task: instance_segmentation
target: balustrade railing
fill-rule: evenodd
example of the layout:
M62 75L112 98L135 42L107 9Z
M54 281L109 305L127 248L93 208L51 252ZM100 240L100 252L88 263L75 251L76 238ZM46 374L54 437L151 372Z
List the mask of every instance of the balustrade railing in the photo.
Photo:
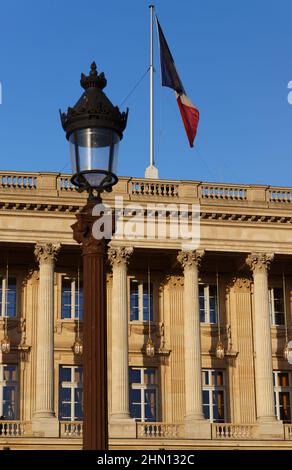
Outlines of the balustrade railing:
M83 434L83 422L79 421L60 421L60 437L73 438L82 438Z
M250 440L255 438L255 426L247 424L233 424L225 423L221 424L217 423L212 423L212 439L233 440Z
M238 186L228 185L219 185L201 184L199 192L202 199L221 200L230 200L243 201L247 199L247 188Z
M3 190L12 189L29 190L33 190L37 189L37 177L35 174L23 173L25 174L13 173L15 172L8 173L0 172L0 188L5 189Z
M286 440L292 440L292 424L285 424L284 427L284 436Z
M148 422L149 423L137 423L137 438L148 439L158 439L162 438L169 439L177 439L183 436L184 425L175 423L168 423L156 422L152 423Z
M17 437L28 436L32 434L31 423L32 422L24 421L20 421L12 420L14 421L5 420L1 420L0 423L0 438L7 437L5 438L12 437Z
M131 180L130 185L130 194L141 196L149 196L166 197L173 198L178 196L179 184L175 182L150 181L144 180Z

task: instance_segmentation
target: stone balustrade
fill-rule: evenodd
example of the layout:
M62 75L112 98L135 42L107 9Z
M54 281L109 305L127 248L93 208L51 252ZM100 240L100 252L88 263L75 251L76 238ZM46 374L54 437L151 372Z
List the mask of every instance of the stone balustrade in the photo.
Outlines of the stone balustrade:
M81 421L61 421L59 422L60 428L60 437L67 438L82 438L83 434L83 422Z
M256 439L256 429L255 425L243 424L216 423L212 423L211 428L212 426L212 439L233 440L249 440Z
M1 420L0 423L0 438L5 438L12 437L10 438L19 437L27 437L32 435L31 422L26 421L6 420Z
M137 438L144 439L158 439L162 438L171 439L178 439L184 437L184 424L180 423L180 424L173 423L151 422L146 422L142 423L137 423Z
M284 427L284 434L285 440L292 440L292 424L285 424Z
M262 203L268 205L280 204L285 205L292 203L292 188L284 187L275 187L260 185L243 185L210 183L189 181L159 180L151 180L140 178L133 178L119 177L120 184L115 187L113 193L125 194L131 198L138 199L148 198L153 199L174 200L179 198L183 198L193 199L199 201L203 204L231 204ZM42 193L46 192L46 195L58 196L71 196L84 198L71 183L71 174L31 172L10 172L0 171L0 195L8 192L17 194L22 193ZM105 194L105 198L110 197Z

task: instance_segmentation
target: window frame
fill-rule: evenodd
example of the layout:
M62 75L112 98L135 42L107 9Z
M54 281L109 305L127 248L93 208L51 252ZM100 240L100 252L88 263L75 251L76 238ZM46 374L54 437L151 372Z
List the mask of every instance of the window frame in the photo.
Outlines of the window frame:
M61 290L60 299L60 319L63 321L67 321L78 320L78 305L76 302L76 297L78 290L77 280L76 277L64 274L61 277L61 281L60 292ZM63 311L63 284L64 280L70 282L70 304L66 304L70 306L70 317L62 317ZM81 305L84 305L82 300L80 303L79 321L83 321L84 309ZM81 290L80 300L83 293L83 287L82 280L80 280L80 292Z
M18 315L18 280L17 276L13 275L9 275L8 280L8 298L9 296L9 279L13 279L15 282L15 314L13 315L5 315L6 308L6 277L4 274L0 275L0 282L2 285L2 293L0 309L0 318L16 318ZM8 306L10 302L7 302Z
M131 390L140 390L141 419L137 418L133 418L137 422L147 422L149 423L158 421L158 409L159 411L158 402L158 393L159 389L158 382L157 369L154 367L148 367L131 366L129 369L129 396L130 404L129 402L130 414L131 412ZM145 406L146 408L145 391L148 390L155 390L155 420L152 420L145 418ZM141 378L140 383L136 382L130 382L130 370L139 370ZM154 384L149 384L145 383L145 370L154 370Z
M218 321L218 314L217 307L218 303L217 298L216 284L200 282L199 285L199 304L200 322L201 324L212 325L216 325ZM215 321L213 322L210 321L210 311L211 313L210 304L210 298L212 298L212 296L210 296L210 287L214 287L216 296L215 297ZM200 289L201 285L203 287L204 297L204 321L201 321L201 315L200 298L202 297L200 294Z
M143 278L130 277L129 280L129 320L132 324L132 322L138 322L140 323L145 322L149 322L149 319L144 319L144 306L143 302L144 294L143 296L144 290L144 285L146 285L148 290L148 281ZM131 286L132 282L137 282L138 286L138 319L131 319ZM153 279L150 284L150 291L152 294L152 299L150 313L150 321L153 322L155 317L155 304L154 297L155 287Z
M0 363L0 416L4 415L4 390L5 386L15 387L15 407L14 418L5 418L6 420L13 421L18 419L19 411L19 371L18 364L12 363L8 364L6 363L4 364ZM7 382L4 378L4 368L7 367L15 367L16 375L16 381Z
M284 298L284 294L283 287L279 286L273 286L268 288L269 303L269 307L270 319L271 326L285 326L285 303L286 299ZM279 288L282 292L283 311L281 312L276 312L275 309L275 299L274 290ZM281 313L283 318L283 323L276 323L276 315L277 313Z
M273 372L274 390L275 412L276 416L279 421L281 421L280 412L280 398L279 400L280 395L279 394L285 392L289 394L290 419L289 423L285 421L282 422L285 424L291 424L292 422L292 375L291 371L283 370L274 370ZM277 379L279 374L287 374L288 378L288 386L282 386L276 384L278 384L278 380Z
M72 422L77 421L83 421L83 415L81 419L75 419L75 390L80 387L82 391L82 402L83 400L83 393L84 389L83 384L83 380L81 383L81 387L79 386L80 382L75 382L75 370L81 367L82 371L82 379L83 377L83 365L77 365L59 364L59 368L58 375L59 373L58 382L58 417L59 421L63 422L70 421ZM66 418L66 419L62 418L60 411L61 407L60 390L65 388L70 390L70 419ZM70 369L71 371L71 381L60 381L60 373L62 368L65 369ZM82 412L83 410L83 403L81 402ZM74 377L74 380L72 380L72 377Z
M211 369L203 368L202 371L202 397L203 397L203 392L208 392L209 396L209 418L210 422L215 423L222 423L226 422L227 410L227 404L226 399L227 395L226 390L226 375L224 369ZM224 401L223 408L224 416L223 421L214 419L214 407L213 392L216 391L223 391L223 403ZM222 378L223 382L222 385L212 385L212 372L222 372ZM209 384L204 384L204 373L208 372L208 380ZM203 403L204 405L204 399L202 398Z

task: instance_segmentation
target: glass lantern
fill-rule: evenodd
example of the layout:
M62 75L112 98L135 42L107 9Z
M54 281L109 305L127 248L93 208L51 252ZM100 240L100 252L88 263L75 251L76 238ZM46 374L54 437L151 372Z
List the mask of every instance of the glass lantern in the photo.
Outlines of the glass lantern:
M225 351L223 343L220 340L217 344L216 349L216 357L219 359L223 359L225 355Z
M154 357L155 353L155 347L153 342L151 338L148 338L148 340L146 344L146 355L149 357Z
M71 134L69 138L71 159L73 176L72 183L82 189L93 189L100 191L110 189L118 180L117 176L118 150L120 139L119 135L113 129L101 128L96 128L86 128L77 130Z
M80 337L77 337L74 343L73 348L72 348L75 355L77 355L81 356L83 352L83 343Z
M1 349L2 353L9 353L10 351L10 341L7 335L2 339L1 344Z

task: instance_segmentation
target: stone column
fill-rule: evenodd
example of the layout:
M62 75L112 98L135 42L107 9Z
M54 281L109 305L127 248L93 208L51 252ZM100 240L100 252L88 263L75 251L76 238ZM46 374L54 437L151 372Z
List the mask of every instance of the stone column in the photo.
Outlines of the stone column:
M109 260L112 267L113 276L112 295L112 342L111 346L112 360L112 385L111 389L112 397L112 410L110 420L110 437L135 437L135 433L136 429L134 420L130 418L129 407L129 383L128 370L129 366L128 349L128 326L127 265L130 257L133 251L133 247L118 247L110 246L108 253Z
M39 263L39 281L38 298L37 321L36 344L36 396L32 424L33 428L33 432L45 437L54 437L58 436L58 421L55 416L54 407L54 263L60 248L60 244L49 243L37 243L35 247L35 254L36 258Z
M198 271L200 262L204 254L204 251L181 251L178 255L178 260L184 268L184 352L185 374L185 387L186 411L185 420L187 437L192 437L196 438L203 437L210 438L210 425L205 419L203 414L202 393L201 351L200 325L199 304Z
M251 253L247 259L247 263L253 271L254 291L254 332L256 377L256 399L257 421L263 423L276 421L274 406L273 368L272 359L271 327L270 320L268 290L268 272L270 264L273 259L273 254Z

